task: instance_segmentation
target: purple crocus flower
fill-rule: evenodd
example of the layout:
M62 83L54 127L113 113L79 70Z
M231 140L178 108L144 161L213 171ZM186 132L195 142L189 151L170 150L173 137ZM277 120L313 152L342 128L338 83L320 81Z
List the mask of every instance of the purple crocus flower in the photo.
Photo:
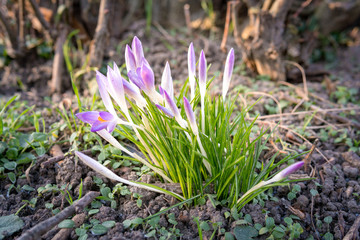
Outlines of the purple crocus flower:
M157 108L161 110L165 114L170 117L172 117L170 118L174 117L174 115L171 110L168 109L158 104L155 104Z
M186 128L186 121L181 117L180 112L174 101L169 95L166 90L163 90L164 94L165 102L166 106L169 107L174 116L176 120L179 124L181 127Z
M207 64L204 52L203 53L203 49L200 54L199 63L199 81L200 95L203 96L205 95L206 86L207 74Z
M166 90L171 98L175 98L174 97L173 80L171 76L171 72L169 63L167 61L162 75L161 84L161 90L159 89L161 95L163 95L161 91L163 90L162 89Z
M77 113L76 116L77 117L81 120L86 123L91 124L91 131L94 132L101 131L99 130L105 129L109 132L111 133L114 129L117 123L117 118L112 115L111 113L102 111L101 112L95 111L88 111L90 112L85 112Z
M287 167L274 176L270 181L275 182L279 181L285 178L294 172L298 170L304 165L304 161L299 161Z
M190 126L192 130L195 135L198 135L198 128L196 122L195 116L191 106L187 98L185 97L183 97L184 105L185 112L189 121L190 125Z
M142 45L141 41L135 36L133 39L132 44L132 51L133 51L136 62L137 67L139 67L143 64L142 63L144 56Z
M223 77L223 87L222 91L223 101L225 101L226 95L229 88L231 78L234 66L234 62L235 58L234 55L234 51L232 47L227 56Z
M195 54L194 50L193 43L191 43L188 50L188 65L189 79L191 94L191 101L194 97L195 93L195 85L196 67Z
M140 73L141 78L144 85L144 89L143 90L149 95L151 95L151 92L155 91L155 87L154 82L155 84L154 75L154 74L151 68L144 62L143 62L141 66Z
M131 49L128 45L126 45L125 52L125 60L127 71L128 73L131 70L136 70L137 66L135 57L132 50Z
M96 71L96 77L99 89L100 95L104 104L104 105L108 111L109 112L114 116L116 116L116 113L112 103L111 100L110 96L107 90L108 89L110 89L108 81L107 77L106 77L98 71ZM112 92L110 90L108 91Z

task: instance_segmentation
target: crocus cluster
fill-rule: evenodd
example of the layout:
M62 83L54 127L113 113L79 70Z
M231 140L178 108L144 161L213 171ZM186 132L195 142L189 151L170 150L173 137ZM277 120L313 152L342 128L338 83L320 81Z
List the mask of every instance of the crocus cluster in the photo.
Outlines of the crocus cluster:
M157 151L152 150L160 143L166 141L156 134L157 129L151 121L156 117L161 116L160 123L170 123L165 119L173 119L171 122L177 125L165 127L165 132L170 132L174 129L183 129L182 134L169 135L169 139L182 135L196 151L196 155L190 154L192 160L186 166L194 164L194 158L201 157L200 163L204 166L199 168L202 176L212 176L218 181L219 171L210 160L208 147L204 145L203 139L212 140L205 133L206 109L207 67L207 63L204 51L200 52L198 63L198 73L196 69L196 56L192 42L188 49L188 71L189 89L179 99L175 97L170 65L167 61L162 75L160 87L156 88L154 73L144 54L142 44L138 38L134 37L131 46L126 45L125 52L125 58L127 74L126 79L122 76L118 67L115 62L112 68L108 66L106 76L97 71L96 76L101 98L107 111L96 111L82 112L75 114L79 119L91 125L91 131L96 132L111 144L126 153L134 159L143 163L168 182L183 182L187 179L193 178L200 182L200 187L205 180L194 173L193 175L179 180L176 176L180 171L175 168L182 164L173 166L167 162L171 154L163 154L159 153L166 144ZM142 152L148 156L144 157L123 147L111 134L115 130L117 125L127 125L131 127ZM184 199L184 197L157 187L144 186L121 178L111 173L93 159L76 151L77 156L85 163L97 171L111 178L124 183L173 195L179 199ZM233 48L228 54L226 59L223 76L222 101L225 110L226 98L233 71L235 58ZM253 190L277 181L281 181L288 175L303 165L300 163L293 167L287 168L270 180L260 182L249 190ZM234 158L235 163L227 164L226 170L234 172L231 176L237 172L231 167L241 160ZM118 113L115 109L114 102L118 105L122 118L118 117ZM125 135L135 141L133 136L125 131ZM200 114L196 109L200 104ZM174 143L185 141L181 139ZM247 197L246 192L242 197ZM197 122L197 118L202 119ZM219 173L224 174L224 170Z

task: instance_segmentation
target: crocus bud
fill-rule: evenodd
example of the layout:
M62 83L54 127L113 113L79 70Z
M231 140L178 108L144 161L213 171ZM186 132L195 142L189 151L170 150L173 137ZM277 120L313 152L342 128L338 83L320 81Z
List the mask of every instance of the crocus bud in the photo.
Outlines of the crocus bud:
M136 70L137 67L135 57L132 50L131 49L128 45L126 45L125 52L125 60L127 71L128 73L131 70Z
M133 39L132 44L132 50L134 54L135 59L137 67L140 67L142 63L144 56L142 45L140 40L135 36Z
M234 51L232 47L227 56L223 77L223 87L222 91L223 101L225 101L226 95L229 88L231 78L234 66Z
M288 176L299 169L304 165L304 161L299 161L289 166L281 171L272 178L264 183L269 184L271 183L280 181Z
M108 80L112 93L113 97L115 101L120 107L123 112L128 116L128 110L125 97L123 83L123 79L118 68L118 67L115 62L113 63L114 70L109 67L108 68L108 72L107 76Z
M171 72L170 67L168 62L167 61L162 75L161 84L161 86L162 90L166 90L171 98L174 98L173 81L172 77L171 76ZM160 93L162 96L161 90Z
M184 119L181 118L180 112L174 101L164 89L165 102L166 104L170 109L174 116L176 120L179 124L181 127L185 128L186 126Z
M154 79L154 74L152 70L147 64L143 63L141 67L141 71L140 72L142 81L143 81L145 87L144 91L149 95L151 95L147 93L153 92L151 91L155 90Z
M184 105L185 112L189 121L190 125L190 126L192 130L195 135L198 135L198 128L196 122L195 116L191 106L187 98L185 97L183 97Z
M199 63L199 79L200 95L203 96L205 95L206 88L207 72L207 65L205 55L203 51L203 49L200 54Z
M173 116L174 118L174 115L171 110L168 109L158 104L156 104L156 107L166 114L168 116L172 118Z
M196 80L195 82L196 70L196 65L195 54L194 50L193 43L191 43L188 50L188 65L189 79L191 94L191 101L194 97L195 93L195 86Z

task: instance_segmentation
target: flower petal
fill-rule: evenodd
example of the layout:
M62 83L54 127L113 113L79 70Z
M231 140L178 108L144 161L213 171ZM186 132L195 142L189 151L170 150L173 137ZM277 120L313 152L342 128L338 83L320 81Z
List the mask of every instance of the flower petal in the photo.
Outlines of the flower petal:
M135 57L132 50L131 49L128 45L126 45L125 52L125 60L127 71L128 73L131 70L136 70L137 67Z
M98 71L96 71L96 77L99 89L100 95L106 108L108 111L109 112L115 116L116 116L116 113L112 103L108 92L106 88L107 80L107 78L102 74Z
M154 74L152 70L147 64L143 63L141 66L141 72L140 70L141 78L145 86L145 89L144 89L147 93L147 94L154 90L155 90L154 79Z
M173 98L174 98L173 80L171 76L171 72L169 63L167 61L162 75L161 85L162 89L167 91L168 92L170 97ZM161 92L160 93L162 96Z
M194 50L193 43L191 43L188 50L188 65L189 79L191 94L191 100L194 98L195 94L195 86L196 80L195 82L196 70L196 65L195 54Z
M231 78L234 66L234 59L235 61L234 51L232 47L227 56L227 57L224 70L223 79L223 87L222 92L223 100L225 100L226 95L229 88Z
M100 117L104 120L106 121L110 121L114 120L114 116L110 113L108 112L103 111L99 112Z
M89 124L93 124L94 122L98 120L99 114L99 112L97 111L90 111L88 112L83 112L75 114L76 116L77 117L82 121Z
M172 111L158 104L155 104L158 109L159 109L165 114L170 117L174 117L174 114L171 112Z
M142 63L144 56L142 45L140 40L135 36L133 39L132 44L132 51L133 51L136 62L137 67L139 67L143 64Z
M137 71L132 71L132 70L128 72L128 76L132 83L134 83L138 88L142 90L145 89L145 86L141 78L138 74ZM139 67L138 69L140 69Z
M205 55L202 49L199 60L199 81L200 87L206 88L207 72L207 65Z
M184 105L185 112L190 123L190 126L192 130L195 135L198 135L198 128L196 122L195 116L191 106L187 98L185 97L183 97Z
M111 133L115 128L117 124L117 122L116 121L112 121L108 123L107 128L106 128L109 133Z
M91 132L96 132L106 128L108 126L108 122L105 122L97 121L93 123L91 128Z

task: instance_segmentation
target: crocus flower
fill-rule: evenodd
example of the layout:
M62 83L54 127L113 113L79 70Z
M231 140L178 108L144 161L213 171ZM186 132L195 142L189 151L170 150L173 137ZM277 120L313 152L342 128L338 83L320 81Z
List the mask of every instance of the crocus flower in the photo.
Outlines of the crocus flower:
M114 61L114 69L112 69L108 66L107 78L108 80L109 87L110 93L115 101L120 107L123 112L129 117L128 110L125 98L124 92L123 79L118 68L118 67Z
M199 80L200 98L201 106L202 124L202 131L204 134L205 130L205 105L204 107L205 101L204 102L205 96L206 87L207 71L207 65L205 55L203 51L203 49L200 54L199 63Z
M172 118L173 116L174 118L174 115L171 110L168 109L158 104L156 104L156 107L166 114L168 116Z
M281 171L272 178L270 180L266 181L265 182L266 185L271 183L280 181L282 180L294 172L298 170L304 165L304 161L299 161L289 166Z
M132 44L132 50L134 54L135 59L137 67L140 67L144 58L144 55L141 41L135 36L133 39Z
M161 91L162 89L166 90L171 98L175 98L174 97L173 80L171 76L171 72L169 63L167 61L162 75L161 83L161 87L160 94L162 94Z
M170 109L174 116L176 120L179 124L181 127L186 128L186 121L181 117L180 112L174 101L169 95L165 89L164 92L165 102Z
M135 57L132 50L131 49L128 45L126 45L125 52L125 60L127 71L128 73L131 70L136 70L137 66Z
M183 97L184 105L185 112L189 121L190 125L190 126L192 130L195 135L198 135L198 128L196 122L195 116L191 106L187 98L185 97Z
M231 78L234 66L234 51L232 47L227 56L223 77L223 86L222 93L223 101L225 101L226 95L229 88Z
M100 94L101 97L105 107L113 116L116 116L116 113L110 98L110 96L107 90L107 89L111 88L109 86L107 77L106 77L98 71L96 71L96 77Z
M195 85L196 67L195 54L193 44L192 42L189 46L188 53L188 65L189 79L191 94L191 101L194 97L195 93Z
M102 111L101 112L95 111L88 111L90 112L85 112L77 113L76 116L77 117L81 120L86 123L91 124L91 131L94 132L101 131L99 130L105 129L109 132L113 131L118 121L117 117L114 117L111 113Z

